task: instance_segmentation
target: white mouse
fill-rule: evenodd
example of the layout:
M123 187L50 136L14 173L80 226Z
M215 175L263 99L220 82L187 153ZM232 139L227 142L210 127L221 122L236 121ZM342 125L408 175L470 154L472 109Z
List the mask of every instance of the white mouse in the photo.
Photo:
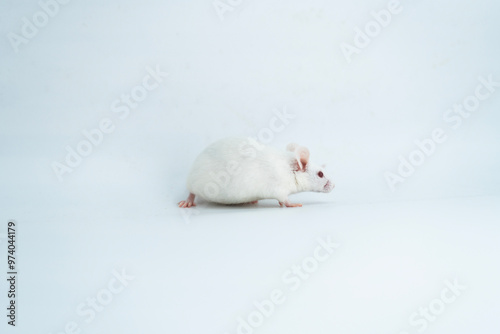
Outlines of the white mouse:
M277 199L280 206L293 207L302 206L302 204L289 203L288 196L295 193L308 191L329 193L334 188L334 184L326 175L323 168L309 162L309 149L292 143L283 151L262 144L251 138L225 138L210 145L197 157L189 173L187 187L190 193L187 199L178 203L179 207L188 208L196 205L193 200L198 196L208 201L217 203L226 204L256 203L262 199Z

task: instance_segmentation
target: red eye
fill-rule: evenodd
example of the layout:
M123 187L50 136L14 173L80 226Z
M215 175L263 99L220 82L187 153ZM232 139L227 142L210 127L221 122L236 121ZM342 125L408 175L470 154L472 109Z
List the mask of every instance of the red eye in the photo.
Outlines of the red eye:
M324 175L323 172L319 171L317 175L321 178L323 178Z

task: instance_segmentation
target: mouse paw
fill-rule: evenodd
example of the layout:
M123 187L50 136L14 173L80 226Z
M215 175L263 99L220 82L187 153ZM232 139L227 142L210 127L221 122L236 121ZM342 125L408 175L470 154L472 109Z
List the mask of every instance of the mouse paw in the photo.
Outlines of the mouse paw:
M187 199L178 203L178 206L181 208L189 208L196 205L194 202L195 195L191 193L190 193Z
M279 202L279 203L282 208L283 204L287 207L302 207L302 204L298 203L290 203L288 200L284 202Z

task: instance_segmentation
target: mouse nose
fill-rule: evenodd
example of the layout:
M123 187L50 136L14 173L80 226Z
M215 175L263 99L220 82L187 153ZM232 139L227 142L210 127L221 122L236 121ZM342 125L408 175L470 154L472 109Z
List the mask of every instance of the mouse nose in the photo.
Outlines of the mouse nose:
M325 185L324 188L324 192L326 192L327 193L332 191L335 186L336 185L332 182L328 181Z

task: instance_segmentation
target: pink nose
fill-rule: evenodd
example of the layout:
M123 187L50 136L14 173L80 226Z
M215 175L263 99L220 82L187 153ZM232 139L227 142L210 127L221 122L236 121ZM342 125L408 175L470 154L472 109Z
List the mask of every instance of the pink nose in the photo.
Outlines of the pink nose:
M325 185L324 190L326 192L331 192L335 186L332 182L328 181Z

